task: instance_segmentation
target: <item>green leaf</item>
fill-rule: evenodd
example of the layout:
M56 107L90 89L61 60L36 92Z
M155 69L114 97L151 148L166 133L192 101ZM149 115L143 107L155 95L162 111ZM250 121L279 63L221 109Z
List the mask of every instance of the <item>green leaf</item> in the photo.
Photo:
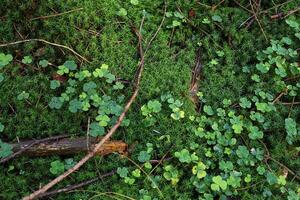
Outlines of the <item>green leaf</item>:
M212 20L216 22L220 22L221 23L222 22L222 18L218 15L213 15L212 18Z
M105 127L107 126L109 121L110 121L110 118L106 115L99 115L96 117L96 121L98 121L100 126Z
M130 0L130 3L133 5L138 5L139 4L139 0Z
M240 100L240 101L239 105L243 108L251 108L251 101L246 98L247 97L242 97Z
M62 107L63 103L60 99L59 97L52 97L52 98L49 103L49 107L52 109L60 109Z
M134 169L136 170L132 171L132 175L137 178L141 177L141 170L139 169Z
M122 167L118 167L117 170L117 174L119 174L119 176L123 178L127 177L128 173L129 173L127 168L125 167L120 168Z
M83 90L86 92L87 92L96 88L97 88L97 84L95 82L91 81L89 82L84 84L83 86Z
M28 93L24 91L22 91L17 97L18 100L22 100L30 98L29 97L29 93Z
M11 54L6 54L0 53L0 69L5 66L9 64L13 59L13 58Z
M179 161L183 163L189 163L193 161L197 161L198 159L198 157L194 154L190 154L188 150L187 149L183 149L179 152L175 152L175 157L179 158Z
M121 17L127 16L127 10L125 8L121 8L117 13L118 16L123 16Z
M286 185L287 181L286 183L286 178L284 176L280 175L277 180L277 182L278 184L283 186Z
M70 70L65 66L64 65L60 65L59 67L58 65L58 69L57 73L60 75L68 74Z
M177 27L181 25L181 22L176 20L173 20L172 23L172 27Z
M248 135L250 139L254 140L258 139L262 139L263 137L263 132L259 130L259 128L255 126L251 126L249 129L250 133Z
M273 185L277 183L277 178L273 173L269 172L268 171L266 175L267 179L267 182L271 185Z
M96 137L104 135L105 131L104 127L100 126L99 123L94 122L90 124L90 129L89 134L94 137Z
M161 106L162 106L160 102L157 100L150 101L152 100L150 100L147 105L150 111L151 110L153 112L157 113L161 111Z
M297 125L295 120L291 118L286 118L285 121L285 127L287 134L286 139L289 144L291 144L298 139L299 139L300 134L300 130L298 134L297 129Z
M248 158L249 154L249 152L246 146L238 146L238 150L237 148L236 153L239 158L243 158L244 159Z
M0 158L4 158L12 154L13 153L12 149L13 149L12 145L5 143L3 143L0 139Z
M119 90L124 88L124 85L120 82L116 82L114 86L113 87L114 90Z
M44 68L48 66L49 64L50 63L46 60L40 60L39 63L40 66Z
M76 163L77 162L73 162L75 161L71 158L67 158L69 159L65 159L65 169L67 170L73 167Z
M64 163L58 160L51 162L51 166L50 171L52 174L57 175L63 173L65 169Z
M146 162L150 160L151 156L147 151L141 151L138 156L138 160L141 162Z
M82 108L82 102L77 99L74 99L70 101L69 104L69 108L68 108L70 112L75 113Z
M223 180L221 176L217 175L219 176L214 176L212 179L213 183L211 185L211 189L214 191L219 191L221 187L222 190L226 190L227 188L227 182Z
M69 61L66 61L63 65L71 71L73 71L77 69L77 63L76 65L75 61L71 60L67 60Z
M55 89L59 87L60 87L60 82L57 80L52 80L50 83L50 88L54 90Z
M26 56L22 59L22 63L27 64L31 64L33 60L32 61L32 57L28 56Z
M214 112L211 106L204 105L204 108L203 109L205 113L211 116L214 115Z
M263 175L265 172L266 171L264 167L262 166L258 166L257 169L256 169L259 175Z

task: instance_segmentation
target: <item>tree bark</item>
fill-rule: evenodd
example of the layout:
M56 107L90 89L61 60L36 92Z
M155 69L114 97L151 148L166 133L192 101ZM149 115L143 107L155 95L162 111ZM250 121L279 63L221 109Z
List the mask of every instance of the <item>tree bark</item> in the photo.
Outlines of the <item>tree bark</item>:
M94 148L95 144L97 144L102 138L94 138L92 137L88 139L88 142L86 137L80 137L78 138L65 138L38 143L38 144L31 146L29 145L35 142L35 140L31 140L18 143L12 144L13 148L13 152L17 152L25 148L26 150L21 154L27 156L39 156L62 155L68 155L77 154L83 152L85 153ZM116 152L120 154L126 154L127 150L127 144L122 141L107 141L97 152L96 154L101 156Z

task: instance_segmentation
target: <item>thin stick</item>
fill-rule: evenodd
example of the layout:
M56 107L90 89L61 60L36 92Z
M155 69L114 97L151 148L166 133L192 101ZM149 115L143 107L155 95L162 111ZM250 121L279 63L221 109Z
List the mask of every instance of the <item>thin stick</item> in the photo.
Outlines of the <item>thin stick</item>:
M266 41L268 41L268 39L262 26L257 16L258 11L256 12L255 13L254 8L252 4L252 0L250 0L251 10L252 8L253 14L257 22L258 23L261 30L264 36Z
M144 61L145 55L143 51L142 47L140 49L140 51L141 59L139 65L138 64L139 71L136 82L135 89L131 97L127 103L124 109L124 110L119 117L116 123L109 131L94 148L91 152L90 152L84 157L74 166L67 171L56 178L38 190L25 197L23 197L23 200L31 200L36 198L40 195L44 193L55 185L63 180L71 174L77 170L96 154L97 150L108 140L109 140L119 127L124 119L128 111L132 104L135 100L138 94L140 88L140 84L143 70L144 70ZM147 48L148 48L158 33L159 30L162 25L162 22L161 24L157 31L149 42ZM142 40L141 33L136 33L140 46L143 46L142 45ZM165 12L164 15L165 17Z
M67 186L67 187L55 190L50 191L43 194L39 196L39 198L43 198L53 196L61 193L65 193L70 191L75 190L82 187L92 184L102 179L107 177L112 176L116 173L116 170L112 170L112 171L107 173L94 178L83 181L77 184Z
M52 137L39 140L37 140L31 143L27 146L23 148L22 148L18 151L9 156L4 158L0 160L0 164L1 164L5 163L14 158L20 155L28 149L33 146L37 144L49 141L56 140L68 137L71 137L67 135L62 135L60 136L56 136Z
M83 8L79 8L75 9L61 13L49 15L47 16L41 16L30 19L30 21L36 20L39 19L46 19L59 16L67 14L78 11L83 10Z
M54 43L47 41L43 39L25 39L27 40L22 40L14 42L4 44L0 44L0 47L5 47L19 44L23 43L36 41L38 42L42 42L53 46L60 47L66 49L70 51L74 54L79 57L83 60L87 62L91 62L85 58L78 53L72 49L70 47L59 44Z

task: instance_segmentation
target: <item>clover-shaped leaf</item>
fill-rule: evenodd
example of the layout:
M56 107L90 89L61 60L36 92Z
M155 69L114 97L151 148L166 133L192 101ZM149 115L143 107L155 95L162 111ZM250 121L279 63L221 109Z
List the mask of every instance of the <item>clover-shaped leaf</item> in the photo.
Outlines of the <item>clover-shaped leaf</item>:
M49 103L49 107L52 109L60 109L62 107L63 103L59 97L52 97Z
M118 90L125 88L124 87L124 85L120 82L116 82L114 86L113 85L113 89Z
M30 98L29 97L29 93L28 93L24 91L22 91L17 97L18 100L22 100Z
M44 68L48 66L49 64L49 62L48 61L44 59L45 60L40 60L39 63L40 66Z
M242 97L240 100L240 101L239 105L243 108L251 108L251 101L246 98L247 97Z
M212 179L213 183L211 185L211 189L214 191L220 191L220 189L225 190L227 189L227 182L223 180L221 176L217 175L219 176L214 176Z
M250 133L249 134L249 138L253 140L260 139L264 138L263 137L263 132L259 130L260 129L256 126L251 126L249 129Z
M204 105L203 111L208 115L210 116L214 115L214 112L211 106Z
M66 61L63 65L71 71L73 71L77 69L77 63L76 65L75 61L71 60L67 60L69 61Z
M68 69L70 68L65 67L67 66L61 65L57 67L59 68L58 69L57 74L61 75L68 74L70 70Z
M243 158L244 159L248 158L249 154L249 151L246 146L238 146L238 150L237 148L236 153L239 158Z
M5 66L9 64L13 59L13 58L11 54L6 54L0 53L0 69Z
M120 168L122 167L118 167L117 170L117 174L119 174L119 176L123 178L127 177L128 173L129 173L127 168L125 167Z
M124 8L120 8L120 9L117 13L118 16L123 16L123 17L127 15L127 10Z
M60 82L57 80L52 80L50 83L50 88L54 90L55 89L59 87L60 87Z
M146 162L150 160L151 156L147 151L141 151L138 156L138 160L141 162Z
M151 110L153 112L157 113L161 111L161 106L162 106L160 102L156 100L150 101L152 100L150 100L147 105L150 111Z
M203 162L199 161L197 165L192 168L192 173L198 177L196 178L202 179L200 178L204 178L207 174L205 170L207 168L205 164Z
M175 157L179 158L179 161L183 163L189 163L193 161L197 161L198 160L198 156L195 155L195 153L191 154L189 152L187 149L183 149L179 152L175 152Z
M58 160L51 162L51 166L50 171L53 175L57 175L63 173L65 169L65 167L64 163Z
M13 149L12 145L5 143L0 140L0 158L4 158L12 154L13 153L12 149Z
M105 132L105 131L104 127L100 126L99 123L94 122L90 124L90 129L89 134L94 137L102 136Z
M218 15L213 15L212 18L212 20L218 22L222 22L222 18Z
M75 113L82 108L82 102L77 99L74 99L70 101L69 104L69 111L73 113Z
M106 115L99 115L96 117L96 121L98 121L100 126L105 127L107 126L109 121L110 121L110 118Z
M83 85L83 89L86 93L87 92L96 88L97 88L97 84L95 82L91 81L86 83Z
M28 56L26 56L22 59L22 63L27 64L31 64L33 60L32 61L32 57Z

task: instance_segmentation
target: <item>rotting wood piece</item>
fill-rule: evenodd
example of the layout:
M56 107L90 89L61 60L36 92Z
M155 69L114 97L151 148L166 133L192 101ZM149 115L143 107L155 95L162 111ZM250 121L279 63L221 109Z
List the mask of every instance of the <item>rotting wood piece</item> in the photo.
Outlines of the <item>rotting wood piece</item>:
M95 144L97 144L102 138L89 138L87 142L87 137L80 137L78 138L65 138L57 140L44 142L34 145L25 150L21 155L30 156L39 156L62 155L68 155L77 154L83 152L88 152L88 150L93 149ZM128 145L122 141L107 141L97 152L96 154L101 156L116 152L120 154L127 154L127 149ZM34 141L30 140L31 141L26 141L18 143L12 144L13 148L13 152L17 152L24 148L26 148Z

